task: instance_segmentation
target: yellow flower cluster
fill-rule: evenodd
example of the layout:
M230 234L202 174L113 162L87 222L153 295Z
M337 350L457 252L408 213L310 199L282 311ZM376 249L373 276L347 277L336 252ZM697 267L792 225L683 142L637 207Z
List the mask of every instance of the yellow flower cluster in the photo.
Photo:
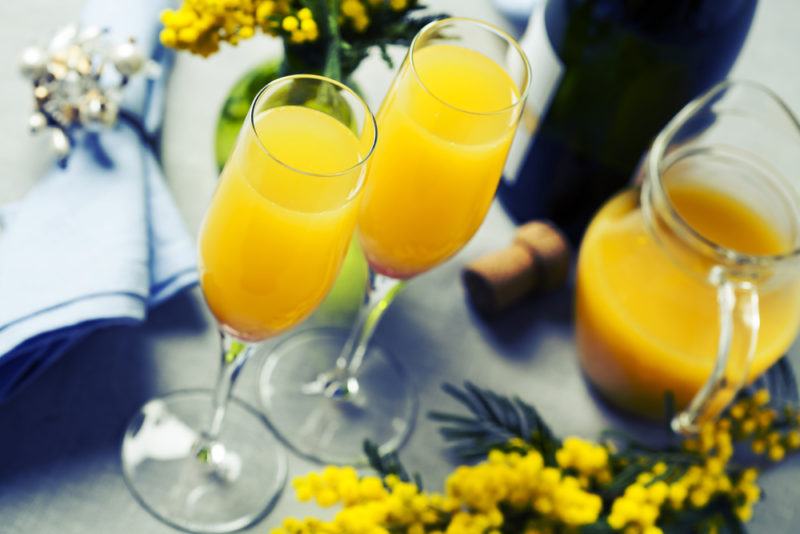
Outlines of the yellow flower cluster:
M664 453L617 453L612 446L568 436L554 453L556 466L547 465L541 452L532 443L519 438L512 439L500 450L493 450L482 464L458 467L446 480L444 493L428 493L395 477L361 477L352 467L333 467L295 479L294 486L300 501L314 501L323 508L341 504L341 508L332 520L289 518L271 534L496 534L512 531L527 534L551 534L559 532L575 532L598 521L623 534L661 534L686 513L702 517L698 512L712 505L730 506L742 522L749 522L761 495L756 468L742 469L730 466L736 441L752 440L754 451L777 461L789 450L800 449L800 415L795 407L779 412L770 406L769 394L762 389L749 398L738 402L720 420L703 424L695 437L682 441L683 451ZM617 475L632 465L645 469L613 501L604 503L600 495L611 489ZM701 521L713 531L714 513Z
M345 506L351 506L372 501L384 500L389 495L381 479L374 477L368 477L360 478L356 470L351 467L341 467L328 466L320 473L311 473L304 477L299 477L293 481L293 486L299 500L304 502L314 499L321 507L329 507L341 502Z
M348 23L356 32L363 33L369 26L371 21L370 10L374 10L382 8L388 3L390 9L397 12L403 12L409 9L413 4L415 0L342 0L340 8L341 14L344 22Z
M683 445L684 450L695 453L699 453L704 456L715 457L726 463L730 459L733 454L733 436L731 430L731 421L726 416L715 422L708 422L702 425L699 432L696 437L684 440Z
M416 485L391 476L382 480L376 477L359 477L353 468L328 467L320 474L313 473L295 480L293 484L300 501L315 500L322 508L340 504L342 508L331 521L325 522L315 518L286 519L281 527L273 530L271 534L387 534L401 530L410 534L499 534L504 522L501 506L508 506L517 511L529 510L533 519L571 527L589 524L597 520L602 508L601 498L583 490L576 478L564 475L559 469L545 466L541 454L532 450L526 453L493 451L486 462L471 467L461 466L447 480L445 494L420 492Z
M760 455L764 455L773 462L782 461L787 451L800 451L800 415L796 408L786 407L781 414L769 405L770 397L768 390L762 388L751 397L737 402L731 408L727 419L732 433L737 440L751 440L751 446L754 453ZM774 424L781 415L787 424L788 430L781 432L774 429Z
M532 450L523 455L516 452L491 451L487 462L470 467L464 466L458 468L449 478L446 485L447 494L456 499L469 509L491 513L502 503L517 509L531 508L541 516L554 519L564 525L577 526L595 522L602 508L602 502L599 496L584 491L575 477L565 475L557 468L544 466L543 458L539 452Z
M307 8L302 8L297 12L297 16L290 15L283 18L281 25L282 29L289 33L289 37L291 42L296 44L314 41L318 38L319 34L317 25L313 18L311 10Z
M601 445L586 441L576 437L567 437L563 442L561 449L556 452L556 461L562 469L575 471L582 488L588 488L594 483L601 485L609 483L612 479L608 450Z
M161 19L164 26L159 38L165 46L189 51L203 56L207 56L217 51L221 42L228 42L234 46L242 40L252 38L259 29L266 34L285 37L292 43L301 43L315 41L319 36L319 29L310 9L301 6L300 2L289 0L185 0L177 10L168 9L162 12Z
M737 504L736 512L740 520L747 523L752 518L753 508L755 504L757 504L761 497L761 489L757 484L758 472L755 468L750 468L743 471L739 477L732 493L734 499Z
M370 22L367 6L359 0L343 0L341 4L341 12L344 18L347 19L354 29L358 32L362 32L366 30Z
M772 428L778 414L769 404L769 391L759 390L751 397L733 404L728 414L717 421L704 423L696 437L685 440L682 447L687 451L701 455L705 463L689 467L679 476L665 476L668 467L662 463L657 464L648 472L640 474L635 484L628 487L623 495L614 501L608 521L612 528L638 534L659 534L662 530L655 524L665 507L677 512L685 508L701 509L717 498L726 498L734 503L737 516L745 523L751 519L754 505L760 500L760 489L756 482L759 473L754 469L747 469L737 475L730 475L727 468L734 451L733 442L752 438L754 452L767 455L773 461L781 461L787 449L800 449L800 433L794 429L782 434ZM787 416L794 417L795 424L800 422L796 414L787 412Z
M281 37L294 45L317 41L320 36L319 23L310 9L304 6L300 0L184 0L179 8L162 11L161 18L164 27L160 34L160 40L165 46L188 51L204 56L208 56L218 51L221 41L236 45L242 40L252 38L259 29L265 34ZM390 9L401 14L412 7L416 0L342 0L340 6L339 24L347 25L360 34L365 32L377 10Z
M754 469L745 470L735 481L725 472L725 463L717 457L709 457L703 466L691 466L678 477L665 477L668 467L660 461L649 471L638 475L636 482L627 487L623 495L614 500L608 520L609 526L617 530L621 530L628 534L662 534L662 529L656 525L659 518L664 510L680 511L687 508L703 509L713 499L720 497L727 498L736 505L736 513L742 521L749 521L752 516L752 507L760 499L760 488L756 485L757 473Z
M320 507L329 507L339 504L343 507L329 523L313 518L300 519L287 518L281 527L273 530L273 534L389 534L389 527L402 526L410 533L424 533L426 526L438 524L442 516L456 511L459 503L440 495L421 493L415 484L404 482L392 475L383 480L377 477L359 477L354 468L327 466L321 474L314 473L295 479L293 483L298 499L302 501L315 500ZM458 530L447 530L448 534L463 534L474 531Z
M680 501L681 505L685 495L673 490L667 483L661 480L651 483L654 477L662 475L666 470L666 464L660 463L655 465L651 472L640 474L635 483L628 486L622 496L614 500L608 520L609 525L616 530L623 530L627 534L662 534L662 529L656 526L661 507L668 498Z
M751 396L735 403L726 416L721 418L715 423L708 423L702 426L699 437L685 440L684 447L687 451L700 453L706 455L716 451L716 455L727 461L733 451L731 443L735 441L750 441L752 450L755 454L762 455L775 462L782 460L788 451L800 451L800 415L796 408L786 407L781 414L770 405L770 395L768 390L760 389ZM788 428L784 431L775 430L775 424L781 415Z

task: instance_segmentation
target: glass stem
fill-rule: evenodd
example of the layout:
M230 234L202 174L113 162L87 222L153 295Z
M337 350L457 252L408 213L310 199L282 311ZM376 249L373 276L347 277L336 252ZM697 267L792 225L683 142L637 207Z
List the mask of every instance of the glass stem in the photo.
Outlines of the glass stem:
M222 354L220 369L213 396L213 405L211 417L203 436L208 441L213 442L217 440L220 434L233 388L241 370L252 352L252 345L246 344L224 333L221 333Z
M384 313L404 285L403 281L379 274L370 269L364 301L359 311L354 325L336 363L336 369L325 391L326 396L339 399L351 397L357 394L359 389L357 374L364 361L372 337Z

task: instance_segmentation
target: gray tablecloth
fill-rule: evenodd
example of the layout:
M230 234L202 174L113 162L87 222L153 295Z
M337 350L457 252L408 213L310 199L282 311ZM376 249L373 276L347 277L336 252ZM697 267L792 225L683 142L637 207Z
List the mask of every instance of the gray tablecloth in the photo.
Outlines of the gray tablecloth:
M217 367L217 335L199 292L193 291L157 309L143 328L107 330L89 338L9 404L0 406L0 534L170 533L174 531L153 519L131 498L121 478L117 449L127 418L148 398L177 389L206 387L213 383ZM440 382L471 379L502 392L515 393L536 404L560 433L592 437L608 425L631 425L602 407L590 394L578 372L572 338L570 291L537 300L490 324L479 319L467 308L457 272L465 261L507 243L514 227L496 205L472 242L450 262L412 282L389 311L376 336L403 358L421 392L422 408L455 406L439 389ZM181 55L171 81L164 141L164 158L168 178L189 227L196 230L215 182L212 152L212 133L216 113L229 84L248 67L275 52L274 43L257 38L207 60ZM45 143L24 134L30 98L28 85L15 74L16 51L43 32L76 18L81 0L27 0L0 4L0 123L4 132L0 150L0 203L20 197L47 163ZM800 4L795 0L762 0L749 38L734 74L754 78L771 86L800 111L800 67L795 59L800 47ZM797 533L800 461L795 458L764 475L767 502L757 508L752 533ZM422 417L402 456L410 468L423 473L434 488L449 470L435 425ZM356 76L375 105L390 81L390 73L374 58ZM504 24L486 1L430 1L436 8ZM302 515L314 509L296 504L288 493L269 517L246 532L266 532L286 515ZM235 393L255 404L255 380L260 362L257 358L245 370ZM316 466L291 455L290 474L297 475ZM793 353L793 362L800 369L800 353Z

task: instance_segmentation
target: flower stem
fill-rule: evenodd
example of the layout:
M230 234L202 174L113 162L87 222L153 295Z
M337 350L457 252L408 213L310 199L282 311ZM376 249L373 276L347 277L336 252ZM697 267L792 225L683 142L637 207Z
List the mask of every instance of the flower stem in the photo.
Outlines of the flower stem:
M341 41L340 30L338 20L340 8L340 4L339 0L327 0L327 29L328 39L325 63L323 74L328 77L338 81L342 81L341 58Z

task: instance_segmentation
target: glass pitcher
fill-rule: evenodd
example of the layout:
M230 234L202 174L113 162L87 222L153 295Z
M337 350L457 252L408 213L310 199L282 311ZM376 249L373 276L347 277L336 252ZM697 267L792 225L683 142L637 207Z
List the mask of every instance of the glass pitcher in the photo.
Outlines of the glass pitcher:
M778 96L758 83L725 81L686 106L658 135L643 163L635 186L615 196L595 216L582 242L577 269L576 331L581 365L590 382L612 403L635 413L653 417L663 414L665 392L671 392L681 410L671 424L676 431L693 432L705 421L718 416L742 386L756 378L784 354L795 338L800 324L800 178L800 123Z

